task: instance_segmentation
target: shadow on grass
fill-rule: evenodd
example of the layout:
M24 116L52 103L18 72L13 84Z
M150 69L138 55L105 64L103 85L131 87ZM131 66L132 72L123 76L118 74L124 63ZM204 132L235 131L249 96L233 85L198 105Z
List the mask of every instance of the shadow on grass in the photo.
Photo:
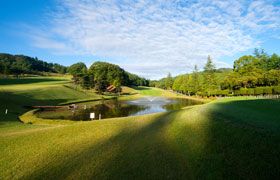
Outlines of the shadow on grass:
M69 177L74 174L74 178L77 176L82 179L154 179L189 179L189 175L186 160L180 158L165 141L163 130L172 120L170 118L171 113L169 113L164 116L154 120L151 124L139 129L123 129L123 131L116 136L111 138L105 142L87 148L81 152L70 154L66 160L62 161L53 162L53 166L47 168L43 167L39 170L34 172L27 179L48 177L58 179Z
M26 78L20 79L20 78L18 79L0 79L0 85L8 85L25 84L38 83L47 82L62 81L66 81L63 79L47 78Z
M150 90L151 88L150 87L138 86L134 86L131 88L138 90Z
M213 106L211 106L211 113L217 117L218 116L222 117L229 120L236 125L239 125L254 128L255 130L272 131L280 133L280 100L274 99L251 99L247 100L238 100L227 102L223 102L217 103Z
M125 129L115 136L106 141L100 143L96 145L89 146L81 151L60 155L65 157L49 164L47 166L43 165L25 178L30 179L39 179L47 177L57 179L67 178L92 179L279 179L280 175L280 135L271 131L260 131L252 126L248 126L244 121L254 121L254 117L241 116L243 107L252 113L257 113L258 109L250 109L257 104L267 103L261 100L259 101L222 103L206 105L197 112L202 118L194 116L195 120L189 119L190 115L188 110L182 110L169 113L154 120L148 125L138 129L133 128ZM269 116L271 110L265 111L264 109L263 113Z
M192 156L193 158L192 167L194 167L196 176L204 178L215 179L219 178L224 179L280 179L280 104L279 100L260 99L262 100L242 100L216 103L209 106L208 107L206 115L208 116L207 127L203 129L207 132L207 140L200 154ZM182 133L186 133L186 130L182 129ZM191 147L189 143L187 147ZM182 153L185 151L183 148Z
M7 92L0 91L0 98L1 102L0 111L0 125L2 124L6 124L7 121L17 121L19 116L31 109L26 107L31 106L37 106L52 105L56 105L60 103L66 102L66 100L64 99L51 99L53 100L45 99L36 99L31 96L24 95ZM8 109L8 113L6 116L5 112L7 108Z

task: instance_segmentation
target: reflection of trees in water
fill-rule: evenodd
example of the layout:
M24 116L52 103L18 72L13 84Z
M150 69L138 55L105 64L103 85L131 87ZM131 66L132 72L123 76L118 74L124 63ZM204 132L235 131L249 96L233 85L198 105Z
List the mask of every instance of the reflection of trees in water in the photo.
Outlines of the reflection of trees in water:
M105 102L102 104L98 104L92 107L93 108L83 109L78 111L72 116L66 118L64 119L79 120L90 120L89 118L89 114L93 112L95 113L96 118L97 120L100 113L102 117L102 118L123 117L127 116L132 115L140 111L142 111L148 108L149 107L144 106L134 105L125 104L120 102L116 100L112 101Z
M128 104L124 102L120 101L116 99L112 100L104 100L94 104L88 104L87 109L84 109L84 105L79 105L77 110L68 110L67 108L63 108L52 110L48 112L44 112L45 110L38 113L42 118L53 119L59 119L82 120L90 120L90 113L95 113L95 119L99 119L99 114L101 114L102 118L123 117L138 114L136 113L151 109L143 114L154 112L162 112L157 110L159 106L167 111L176 110L180 109L184 107L197 104L201 104L200 102L188 99L177 98L175 99L171 99L172 101L167 104L163 105L159 104L149 104L145 105L133 104Z
M193 100L188 99L178 98L179 99L175 99L175 102L161 106L168 111L181 109L182 108L188 106L199 104L201 104L201 102Z

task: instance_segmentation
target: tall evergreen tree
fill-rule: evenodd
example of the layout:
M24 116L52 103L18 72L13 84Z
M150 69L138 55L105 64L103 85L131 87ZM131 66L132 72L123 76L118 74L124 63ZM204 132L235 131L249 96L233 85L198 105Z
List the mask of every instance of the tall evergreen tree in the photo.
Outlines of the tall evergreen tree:
M169 72L166 79L165 80L165 85L166 89L171 89L173 84L173 80L170 72Z
M210 92L218 87L217 86L217 85L215 73L215 66L210 56L208 56L207 61L204 67L204 91L209 93Z

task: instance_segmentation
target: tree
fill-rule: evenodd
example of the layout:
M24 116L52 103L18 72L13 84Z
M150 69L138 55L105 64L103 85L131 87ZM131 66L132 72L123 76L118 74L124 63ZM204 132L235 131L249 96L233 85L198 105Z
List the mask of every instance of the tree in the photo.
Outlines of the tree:
M210 56L208 56L207 61L204 67L204 90L206 93L207 91L209 95L212 90L217 89L217 85L215 73L215 66Z
M204 71L206 72L210 72L211 73L215 72L215 66L210 56L210 54L207 58L207 61L204 67Z
M279 55L275 54L269 55L264 52L264 50L260 50L256 49L253 55L245 55L234 61L233 69L227 68L221 68L216 70L213 62L210 56L208 56L203 72L198 72L197 67L194 67L193 73L178 76L174 78L174 82L172 88L173 90L191 95L196 94L212 96L215 95L228 95L229 92L235 95L242 95L255 94L256 89L267 89L266 93L259 93L262 94L278 93L279 91L274 89L280 85L280 59ZM166 88L167 84L166 84L168 77L155 82L157 87ZM274 87L264 87L266 86L276 86Z
M48 63L38 59L37 57L34 58L22 55L15 55L0 53L0 63L2 64L3 68L2 73L6 73L15 75L22 74L40 74L43 72L45 72L60 73L60 69L66 69L66 67L58 64ZM59 67L59 69L58 69L55 67Z
M79 63L76 63L72 65L68 68L68 72L73 76L73 80L75 84L79 84L84 80L82 79L83 77L87 72L87 68L85 64L81 62L77 62Z
M94 87L94 77L91 75L87 74L83 74L80 79L81 79L79 83L80 83L82 88L87 89L95 88Z
M0 61L0 74L4 74L4 66Z
M181 83L180 89L186 94L190 95L191 89L191 84L190 86L191 82L190 84L191 80L191 76L187 74L188 75L184 75L182 81L182 85Z
M68 68L68 72L72 75L75 76L81 74L86 74L87 70L87 69L86 65L82 62L77 62L79 63L76 63L72 65Z
M122 89L121 88L121 82L119 78L118 78L114 80L113 85L114 85L116 89L114 90L118 93L120 93Z
M260 58L263 56L267 56L267 55L264 50L265 49L260 49L256 48L255 47L253 55L254 53L255 57Z
M165 88L168 89L172 89L173 81L171 74L172 73L168 73L167 78L165 80Z
M263 86L263 83L261 82L264 77L265 71L267 71L267 68L264 68L260 59L250 55L246 55L239 58L239 59L234 62L234 71L240 75L241 82L241 86L245 88L258 86L258 84L262 84ZM259 57L261 56L259 55L258 55Z
M174 81L172 88L174 91L181 92L182 94L182 92L181 88L180 88L183 82L183 75L179 75L181 76L177 76Z
M117 87L116 88L119 92L121 89L121 85L123 85L129 80L125 79L127 78L125 71L118 66L116 65L104 62L94 62L89 69L89 74L92 75L93 75L95 84L94 88L100 93L101 93L105 91L109 85L113 85Z
M280 56L278 56L278 55L274 53L270 58L269 65L269 70L274 69L278 69L279 71L280 67Z
M238 60L234 61L234 71L235 71L241 74L241 75L248 74L248 73L253 71L257 68L261 68L257 66L261 65L260 64L260 63L259 59L253 56L249 55L245 55L245 56L240 57Z

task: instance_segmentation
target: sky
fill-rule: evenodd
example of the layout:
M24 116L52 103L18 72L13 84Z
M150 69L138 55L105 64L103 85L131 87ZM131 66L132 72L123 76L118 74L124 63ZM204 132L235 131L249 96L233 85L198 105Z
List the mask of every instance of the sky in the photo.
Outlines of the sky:
M280 54L280 0L183 0L101 0L97 1L89 0L0 0L0 53L22 54L38 58L45 61L59 63L67 66L80 61L85 63L89 67L94 61L104 61L117 64L128 71L150 79L158 79L166 76L169 72L174 76L179 74L191 72L196 64L202 70L209 54L218 68L225 67L232 67L234 61L244 54L252 54L255 48L262 48L269 54L275 53Z

